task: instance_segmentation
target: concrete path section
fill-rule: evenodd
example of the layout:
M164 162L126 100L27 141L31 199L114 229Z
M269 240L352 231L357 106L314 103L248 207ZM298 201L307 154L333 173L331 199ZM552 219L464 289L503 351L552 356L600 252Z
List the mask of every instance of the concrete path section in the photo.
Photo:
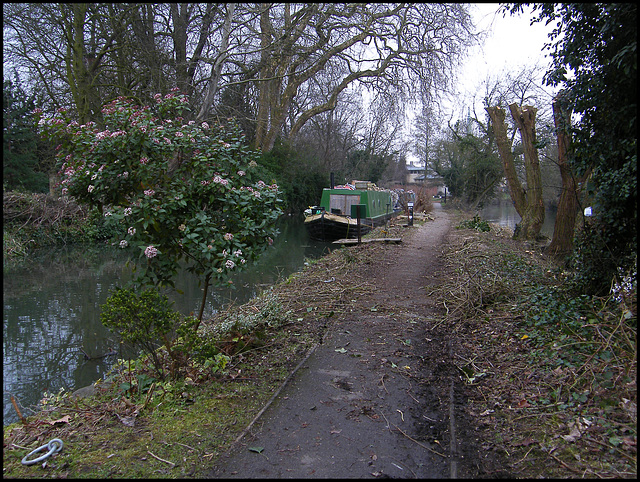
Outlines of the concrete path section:
M457 449L449 445L454 438L449 396L428 382L437 370L432 359L424 356L431 341L425 331L431 306L425 292L435 253L449 228L448 218L442 210L436 209L436 221L412 228L401 245L389 245L385 261L389 277L376 280L378 290L363 301L359 299L352 311L332 325L323 341L307 359L252 428L212 470L210 476L218 478L449 478ZM412 285L409 296L399 296L394 287Z

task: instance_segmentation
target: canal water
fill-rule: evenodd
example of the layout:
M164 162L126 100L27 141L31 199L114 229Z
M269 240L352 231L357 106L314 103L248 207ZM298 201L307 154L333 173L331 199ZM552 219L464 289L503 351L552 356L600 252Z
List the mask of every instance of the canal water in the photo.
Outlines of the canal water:
M499 199L486 204L479 214L480 218L489 222L497 223L502 226L507 227L513 230L517 223L521 222L521 217L516 211L512 201L509 199ZM553 235L556 211L548 208L545 211L545 219L540 233L551 239Z
M108 353L111 348L119 348L115 336L99 322L100 308L114 287L124 285L131 277L130 269L125 266L129 253L116 248L104 246L83 246L43 250L29 257L27 266L12 270L3 276L3 424L7 425L19 420L9 398L13 394L24 416L30 415L45 392L55 393L61 388L70 391L86 386L103 377L111 368L118 357L112 356L95 360L85 360L82 350L93 357ZM328 251L330 244L309 240L301 219L282 217L279 227L280 232L273 245L254 263L232 277L234 288L212 288L208 294L204 317L209 317L232 302L242 304L258 294L261 290L302 269L306 259L318 258ZM178 276L175 285L185 293L169 296L175 303L174 308L183 314L198 313L202 295L202 291L193 275L185 271Z

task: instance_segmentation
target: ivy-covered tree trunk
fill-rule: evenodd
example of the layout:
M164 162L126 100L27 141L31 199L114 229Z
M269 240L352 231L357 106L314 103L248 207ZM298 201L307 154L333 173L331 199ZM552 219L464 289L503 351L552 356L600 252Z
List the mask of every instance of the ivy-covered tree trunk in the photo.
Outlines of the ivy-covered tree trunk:
M67 74L66 79L69 85L75 106L78 113L78 123L84 124L91 120L95 121L101 124L102 120L101 107L102 102L97 86L97 78L104 55L110 50L114 39L114 35L109 36L104 45L98 52L89 51L85 38L85 30L87 23L87 17L90 13L89 4L79 3L60 7L66 36L67 46L65 61Z
M511 196L516 210L522 219L514 233L513 239L532 240L537 238L543 225L545 212L542 196L542 189L539 160L536 146L535 123L536 109L531 106L525 106L521 109L517 104L511 104L509 109L520 132L524 149L524 156L527 188L525 190L517 176L511 144L508 138L505 120L506 115L503 109L499 107L487 107L486 110L491 119L499 152L503 165Z
M570 166L569 159L571 148L571 139L568 129L570 122L571 111L568 107L565 91L561 91L554 99L552 104L558 145L558 161L562 183L562 190L560 196L552 241L545 251L560 261L572 252L574 238L576 218L579 208L580 185L585 180L585 176L576 179Z

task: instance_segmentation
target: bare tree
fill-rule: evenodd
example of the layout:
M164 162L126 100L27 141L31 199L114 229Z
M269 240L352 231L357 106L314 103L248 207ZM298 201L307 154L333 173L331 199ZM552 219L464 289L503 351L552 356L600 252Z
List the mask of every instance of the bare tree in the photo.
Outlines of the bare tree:
M364 83L373 87L394 85L398 94L410 91L418 77L429 77L439 80L441 85L447 84L447 74L471 38L471 21L463 5L421 4L315 4L287 5L280 7L270 6L262 11L260 17L261 60L257 86L260 92L256 145L268 150L282 129L291 104L303 85L333 64L341 74L330 94L320 103L311 105L292 122L289 137L293 137L310 118L335 108L340 94L354 82Z
M32 88L44 89L51 104L57 107L74 103L81 121L99 118L101 104L119 95L138 97L141 102L148 102L153 93L167 91L176 85L191 96L195 114L199 120L234 110L222 103L236 95L243 95L244 114L255 126L254 145L269 151L279 135L293 139L306 123L317 115L334 110L348 89L364 84L374 92L386 92L400 104L411 100L419 89L444 89L453 77L453 68L474 36L470 17L464 4L203 4L199 3L159 4L3 4L4 47L5 59L28 72Z

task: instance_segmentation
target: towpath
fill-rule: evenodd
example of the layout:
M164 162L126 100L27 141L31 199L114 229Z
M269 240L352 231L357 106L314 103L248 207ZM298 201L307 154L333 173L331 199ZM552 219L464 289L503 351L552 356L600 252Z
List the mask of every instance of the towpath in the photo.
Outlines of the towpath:
M221 458L210 474L214 478L445 478L464 476L464 452L460 447L456 405L459 395L446 337L430 331L439 317L428 287L437 281L438 256L451 225L449 215L436 204L434 210L435 220L404 229L402 244L382 246L380 263L365 268L377 287L352 303L348 312L330 327L322 342L300 366L269 407L229 454Z

